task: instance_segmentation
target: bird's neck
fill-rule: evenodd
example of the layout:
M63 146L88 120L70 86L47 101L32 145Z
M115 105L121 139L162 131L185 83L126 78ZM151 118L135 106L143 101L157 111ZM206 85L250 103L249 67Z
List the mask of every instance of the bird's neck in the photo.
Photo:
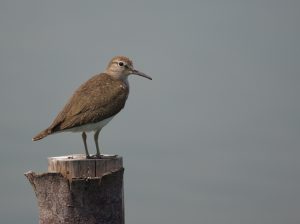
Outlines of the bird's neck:
M107 73L108 75L117 80L121 81L129 88L128 76L123 74L121 74L117 72L113 72L109 71L111 72Z
M129 86L128 77L129 76L124 77L118 80L121 80L127 87L129 90Z

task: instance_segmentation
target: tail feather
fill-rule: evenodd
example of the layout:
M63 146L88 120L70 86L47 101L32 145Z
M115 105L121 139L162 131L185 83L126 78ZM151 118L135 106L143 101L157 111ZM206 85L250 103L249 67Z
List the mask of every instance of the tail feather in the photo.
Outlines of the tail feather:
M36 141L40 140L44 138L50 134L51 134L50 130L48 129L46 129L42 131L34 137L33 136L32 141Z

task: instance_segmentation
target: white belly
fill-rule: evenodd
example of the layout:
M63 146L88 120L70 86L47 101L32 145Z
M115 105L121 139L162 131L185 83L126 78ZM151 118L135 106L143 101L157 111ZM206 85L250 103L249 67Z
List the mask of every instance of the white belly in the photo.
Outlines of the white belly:
M75 132L87 132L99 130L102 128L112 120L114 116L113 116L111 117L110 117L97 123L92 123L80 126L81 127L77 127L66 130L66 131Z

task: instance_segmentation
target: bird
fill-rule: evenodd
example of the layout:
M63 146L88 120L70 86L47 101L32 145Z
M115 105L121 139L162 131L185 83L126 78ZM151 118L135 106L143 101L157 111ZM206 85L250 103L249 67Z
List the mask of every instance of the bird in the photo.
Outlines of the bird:
M116 56L111 59L104 72L93 76L79 87L73 94L66 104L56 117L49 127L42 131L32 138L33 141L37 141L55 133L68 132L81 132L86 158L101 158L103 157L100 152L98 140L99 134L103 127L109 123L113 118L117 114L124 108L129 92L129 88L128 75L137 75L152 80L151 77L135 69L132 62L128 57L122 56ZM86 140L87 136L86 132L94 131L94 140L96 148L96 155L90 155L88 149Z

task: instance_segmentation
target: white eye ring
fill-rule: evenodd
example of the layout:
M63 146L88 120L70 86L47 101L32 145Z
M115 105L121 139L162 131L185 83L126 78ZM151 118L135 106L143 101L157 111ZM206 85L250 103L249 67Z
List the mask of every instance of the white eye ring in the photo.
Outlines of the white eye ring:
M119 62L118 65L120 66L124 66L124 63L123 62Z

